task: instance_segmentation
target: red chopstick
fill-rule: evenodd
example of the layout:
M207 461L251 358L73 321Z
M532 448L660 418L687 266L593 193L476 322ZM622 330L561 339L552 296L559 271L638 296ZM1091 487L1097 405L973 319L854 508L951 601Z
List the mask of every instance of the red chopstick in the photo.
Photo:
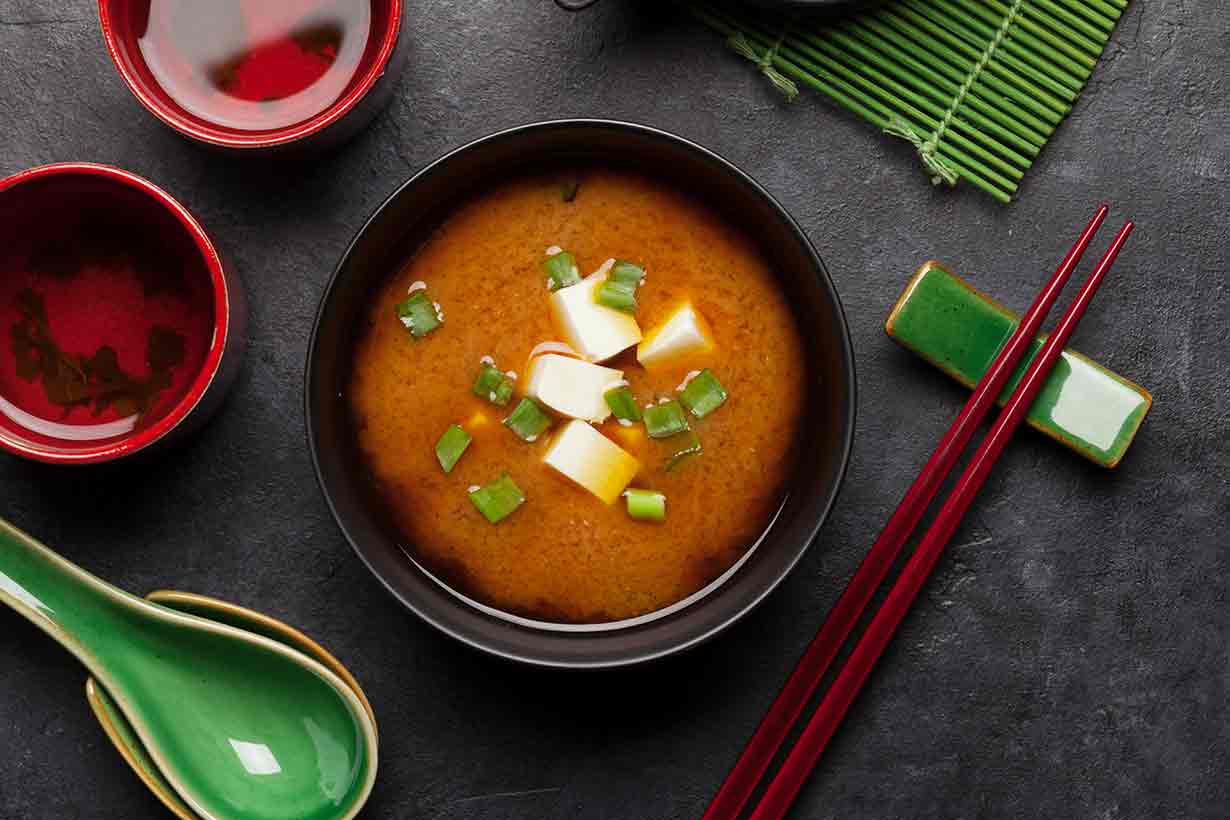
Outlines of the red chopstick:
M1108 212L1108 206L1102 204L1057 268L984 376L888 522L817 633L704 814L704 820L735 820L738 816L850 632L881 583L944 480L1008 380Z
M993 466L1028 411L1105 276L1135 226L1129 221L1123 226L1030 367L958 481L933 523L892 588L802 734L751 816L751 820L774 820L783 817L904 617Z

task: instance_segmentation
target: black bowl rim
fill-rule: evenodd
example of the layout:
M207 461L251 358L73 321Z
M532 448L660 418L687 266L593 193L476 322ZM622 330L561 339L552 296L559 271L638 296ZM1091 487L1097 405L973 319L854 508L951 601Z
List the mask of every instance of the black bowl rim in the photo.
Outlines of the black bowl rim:
M816 540L839 497L847 475L852 454L857 418L857 382L852 341L845 309L831 275L805 231L779 201L755 179L720 154L689 139L657 127L621 120L598 118L563 118L536 121L506 128L472 140L441 155L412 174L379 204L350 241L325 285L314 318L305 360L304 399L305 431L313 469L332 518L355 553L375 578L404 606L424 622L452 638L489 655L532 666L556 668L620 668L660 659L695 647L717 636L754 610L788 577ZM820 283L836 305L840 328L841 356L847 374L845 415L848 422L833 488L817 514L803 545L766 586L740 609L731 612L711 629L688 640L614 660L570 662L507 651L487 645L481 639L439 623L381 575L346 526L329 490L316 446L311 406L314 383L313 367L322 321L351 255L373 225L393 202L424 178L460 154L528 132L556 128L603 128L628 131L646 137L671 142L698 154L763 198L800 242L817 270ZM590 635L595 641L610 633L594 632ZM721 589L714 589L712 595L721 595ZM453 601L461 607L469 604Z

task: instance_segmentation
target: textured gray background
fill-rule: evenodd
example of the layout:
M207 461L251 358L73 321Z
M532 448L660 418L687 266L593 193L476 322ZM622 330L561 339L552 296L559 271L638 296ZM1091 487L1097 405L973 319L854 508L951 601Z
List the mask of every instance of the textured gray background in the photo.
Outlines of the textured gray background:
M907 149L811 95L789 107L709 32L665 5L609 0L580 17L558 12L547 0L423 1L410 4L408 70L389 112L340 153L303 167L261 170L198 150L152 119L130 97L106 57L88 0L0 0L0 175L59 159L109 162L141 173L183 199L235 261L251 292L251 352L228 405L206 431L153 467L60 471L0 457L0 513L99 574L134 592L169 586L218 596L275 614L315 635L352 668L373 700L382 725L382 771L367 818L697 818L868 544L958 407L964 392L890 343L880 325L910 270L926 258L941 258L1011 305L1022 307L1100 198L1140 227L1078 335L1077 346L1155 391L1156 407L1121 469L1105 473L1031 432L1012 445L794 813L798 818L1225 818L1229 812L1227 474L1230 239L1223 210L1230 171L1230 21L1208 3L1134 1L1082 100L1027 178L1020 201L1006 208L971 190L932 190ZM798 217L832 268L853 328L861 390L856 455L839 508L799 569L759 611L712 644L668 663L617 674L574 675L512 667L453 644L403 611L364 570L331 521L310 470L301 417L302 368L310 322L325 279L355 229L399 182L440 153L498 128L563 115L605 115L660 125L720 151L758 178ZM157 818L161 810L114 754L85 707L80 667L32 627L0 612L0 818Z

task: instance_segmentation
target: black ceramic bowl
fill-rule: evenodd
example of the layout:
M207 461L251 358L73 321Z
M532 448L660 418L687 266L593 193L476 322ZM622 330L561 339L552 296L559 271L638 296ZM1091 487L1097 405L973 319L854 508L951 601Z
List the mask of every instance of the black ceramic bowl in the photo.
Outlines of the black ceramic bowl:
M764 599L788 573L816 537L838 493L851 450L855 411L855 381L849 335L840 301L824 265L797 224L762 187L723 158L685 139L649 127L601 120L563 120L519 127L481 139L438 159L399 188L372 216L344 255L323 296L309 348L306 379L306 413L309 444L323 492L343 532L368 567L402 603L432 625L463 642L502 657L545 666L610 667L650 660L693 646L728 627ZM759 240L789 296L808 352L808 416L798 436L796 472L780 512L753 549L733 569L682 604L628 621L595 625L548 624L501 613L462 597L419 567L372 492L359 457L345 398L355 328L360 327L372 295L464 197L509 175L535 167L588 161L631 166L701 197Z

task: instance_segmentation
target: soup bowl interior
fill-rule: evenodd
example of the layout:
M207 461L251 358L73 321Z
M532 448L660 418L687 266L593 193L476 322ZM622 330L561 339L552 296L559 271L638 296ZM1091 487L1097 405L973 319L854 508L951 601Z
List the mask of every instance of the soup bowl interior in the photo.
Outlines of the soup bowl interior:
M370 32L350 78L336 98L317 107L301 120L273 128L260 129L238 128L189 109L159 81L158 76L186 77L192 70L186 61L163 55L158 66L152 66L143 52L141 42L150 29L151 9L166 0L99 0L99 14L105 41L113 61L125 82L141 104L157 117L186 136L222 149L255 150L282 147L305 141L344 119L357 108L376 108L363 102L386 75L395 56L401 31L403 0L360 0L370 3ZM211 4L179 4L186 8L209 9ZM260 11L263 3L249 3L250 11ZM237 5L228 3L212 6L217 10ZM278 9L278 4L271 2L267 8ZM194 30L196 40L204 36Z
M142 451L181 429L188 416L198 417L205 394L224 390L223 359L229 374L237 343L232 315L238 294L229 282L216 250L196 220L170 196L143 179L119 169L87 164L41 166L0 181L0 316L6 341L0 361L0 447L20 456L51 463L76 464L106 461ZM152 386L143 410L118 412L146 389L126 379ZM79 407L66 404L73 390L98 396ZM169 362L163 383L153 384L157 367L149 363L160 357Z
M849 457L854 425L855 386L851 348L843 311L827 271L797 224L757 183L715 154L681 138L647 127L607 121L567 120L520 127L479 140L436 161L397 190L372 217L345 254L323 297L308 355L305 401L309 443L324 494L347 539L372 571L399 600L425 620L459 640L499 656L540 665L572 667L620 666L663 656L710 638L754 607L784 578L815 538L838 493ZM728 572L680 604L630 620L604 624L552 624L511 616L474 603L444 586L409 557L413 553L374 494L355 439L345 395L356 337L375 293L462 200L516 172L590 163L631 167L692 193L757 239L788 298L801 334L807 360L806 411L795 442L796 466L780 510L752 550Z

